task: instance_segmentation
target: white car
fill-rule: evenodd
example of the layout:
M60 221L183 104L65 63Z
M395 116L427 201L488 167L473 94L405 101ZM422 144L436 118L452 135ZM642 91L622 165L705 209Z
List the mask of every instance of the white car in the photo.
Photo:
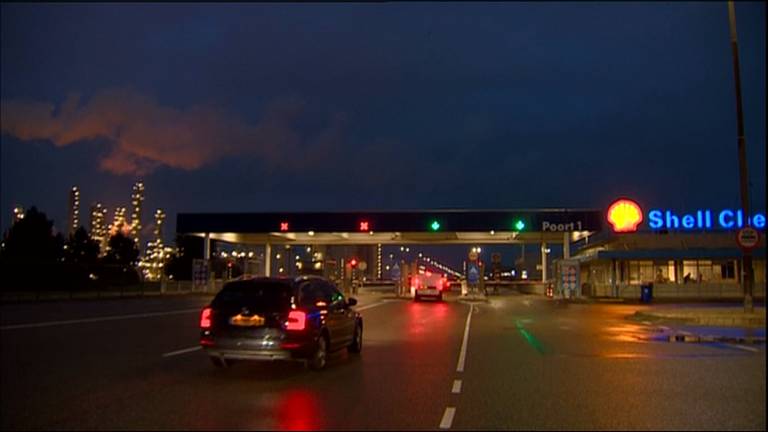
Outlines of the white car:
M432 272L425 272L425 273L410 277L410 286L414 297L414 301L419 301L423 298L432 298L438 301L442 301L443 297L443 292L449 289L450 284L446 277Z

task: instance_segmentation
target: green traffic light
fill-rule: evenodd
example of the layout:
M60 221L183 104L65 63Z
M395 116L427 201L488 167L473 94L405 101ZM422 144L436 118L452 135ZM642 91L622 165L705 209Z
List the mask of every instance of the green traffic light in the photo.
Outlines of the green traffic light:
M518 231L522 231L525 227L525 223L521 220L517 220L514 226L515 226L516 230Z
M434 220L431 224L430 226L433 231L438 231L441 225L440 224L437 220Z

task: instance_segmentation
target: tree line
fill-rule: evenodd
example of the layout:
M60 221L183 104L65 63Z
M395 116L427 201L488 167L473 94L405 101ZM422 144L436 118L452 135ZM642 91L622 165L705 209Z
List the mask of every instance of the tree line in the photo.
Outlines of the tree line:
M73 233L67 236L55 232L53 221L35 207L31 208L5 232L0 247L0 289L7 291L40 290L48 291L101 289L106 287L139 284L143 278L137 269L140 252L135 240L119 231L109 237L106 253L102 254L100 244L91 237L82 225ZM192 280L192 259L202 257L203 247L201 239L191 236L178 236L176 240L176 252L171 254L163 268L165 276L175 280ZM217 277L223 277L226 273L235 278L243 273L240 264L215 257L210 260L211 272Z
M44 290L64 290L96 288L106 285L134 284L140 282L140 275L136 269L139 253L135 240L119 232L109 237L107 253L101 256L99 243L92 239L83 226L65 238L61 233L54 233L53 222L45 214L33 206L5 232L0 250L0 275L2 275L2 285L5 290L39 289Z

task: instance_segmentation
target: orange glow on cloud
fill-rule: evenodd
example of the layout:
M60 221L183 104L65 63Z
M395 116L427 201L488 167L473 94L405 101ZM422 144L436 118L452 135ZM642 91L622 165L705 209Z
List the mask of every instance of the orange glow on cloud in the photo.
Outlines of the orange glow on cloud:
M98 93L85 103L76 95L70 95L58 108L53 103L13 100L2 100L0 107L2 131L21 140L50 140L55 146L65 146L88 140L105 140L111 149L99 162L100 169L116 174L146 174L162 166L186 170L194 170L228 156L252 155L265 160L272 165L298 167L321 156L328 156L338 148L343 120L337 117L330 120L328 125L315 136L302 135L295 127L296 122L306 115L304 102L296 99L284 99L273 102L264 109L260 121L253 125L217 107L196 105L183 109L161 105L154 99L130 90L110 89Z

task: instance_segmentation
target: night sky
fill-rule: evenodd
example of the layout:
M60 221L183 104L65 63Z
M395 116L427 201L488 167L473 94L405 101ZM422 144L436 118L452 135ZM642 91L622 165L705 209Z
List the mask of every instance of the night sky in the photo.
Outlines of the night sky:
M128 206L132 183L140 177L146 185L145 221L160 207L166 209L171 234L177 212L455 208L606 207L617 195L628 195L648 206L690 209L739 205L734 82L726 3L641 2L558 3L262 4L121 5L2 4L2 124L0 228L7 229L13 205L36 205L65 228L69 187L79 185L85 223L89 204L99 200L109 207ZM752 200L765 209L765 4L759 2L736 4Z

